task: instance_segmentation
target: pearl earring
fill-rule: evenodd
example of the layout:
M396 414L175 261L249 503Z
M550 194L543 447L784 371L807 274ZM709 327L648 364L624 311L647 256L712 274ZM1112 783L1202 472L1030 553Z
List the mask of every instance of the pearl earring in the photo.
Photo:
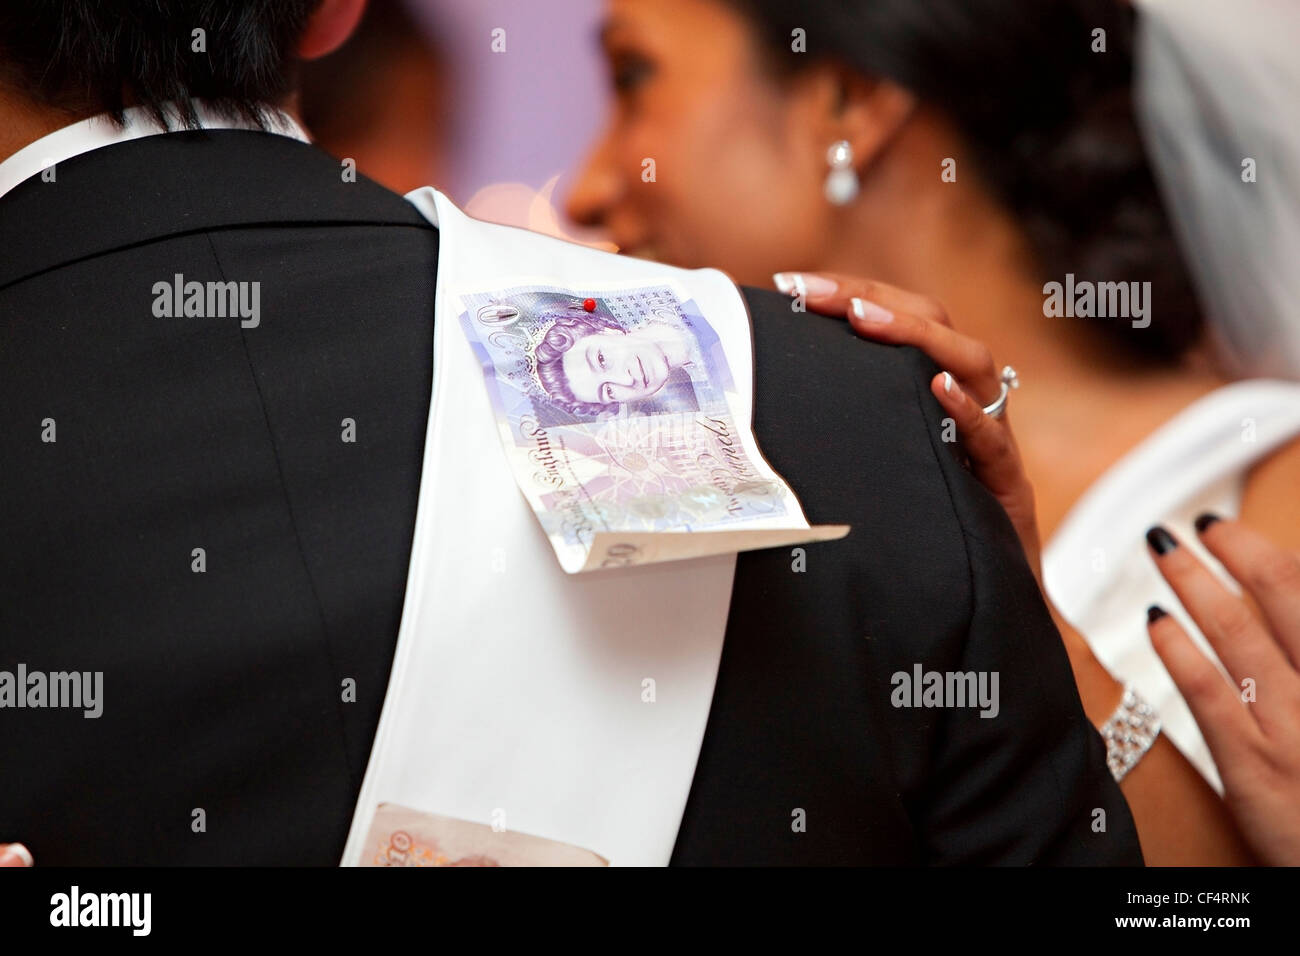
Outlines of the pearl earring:
M827 160L830 170L824 184L824 195L832 205L842 206L849 204L857 196L859 189L859 179L852 166L853 158L851 146L847 140L839 140L828 149Z

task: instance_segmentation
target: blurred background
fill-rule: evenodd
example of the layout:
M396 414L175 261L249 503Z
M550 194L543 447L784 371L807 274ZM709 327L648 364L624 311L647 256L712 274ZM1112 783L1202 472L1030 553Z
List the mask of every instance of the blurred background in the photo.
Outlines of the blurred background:
M371 0L360 30L339 52L308 65L304 79L303 116L316 139L334 155L357 158L359 170L401 193L432 183L474 216L573 238L591 238L561 223L558 211L566 184L605 117L607 84L595 36L603 4L594 0Z

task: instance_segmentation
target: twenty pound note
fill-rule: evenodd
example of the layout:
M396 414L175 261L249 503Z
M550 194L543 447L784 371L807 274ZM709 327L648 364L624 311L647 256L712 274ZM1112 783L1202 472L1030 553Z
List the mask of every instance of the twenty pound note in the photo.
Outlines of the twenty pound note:
M842 525L810 527L791 488L763 459L748 423L733 415L736 388L723 341L695 305L674 283L667 281L656 285L579 292L545 285L527 285L458 296L461 324L481 365L506 455L518 484L552 544L563 570L570 573L841 538L850 530Z
M518 866L609 866L608 861L591 851L527 834L516 833L506 829L419 811L388 803L380 803L373 818L359 864L364 867L485 867Z

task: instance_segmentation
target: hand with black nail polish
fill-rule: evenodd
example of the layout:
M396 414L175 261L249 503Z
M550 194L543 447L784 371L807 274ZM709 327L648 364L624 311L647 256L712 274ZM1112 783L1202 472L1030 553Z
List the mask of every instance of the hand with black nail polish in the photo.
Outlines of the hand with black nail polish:
M1155 526L1146 532L1146 539L1149 546L1157 555L1164 555L1177 547L1177 542L1166 528L1162 526Z
M1148 627L1152 644L1189 706L1215 759L1225 787L1225 800L1246 840L1261 860L1278 865L1300 865L1300 558L1239 523L1205 513L1194 522L1203 543L1258 604L1259 616L1225 586L1163 527L1151 528L1146 537L1159 570L1215 651L1233 681L1225 681L1214 663L1201 651L1174 618L1157 605L1148 609Z

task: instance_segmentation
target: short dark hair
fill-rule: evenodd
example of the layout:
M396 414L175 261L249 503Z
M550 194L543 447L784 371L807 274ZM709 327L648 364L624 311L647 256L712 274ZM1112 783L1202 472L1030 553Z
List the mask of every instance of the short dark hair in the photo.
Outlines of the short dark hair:
M293 88L294 47L319 0L23 0L0 3L0 82L40 105L76 115L110 114L120 123L127 105L146 107L161 122L168 122L164 107L174 103L182 123L191 128L199 126L194 101L201 98L222 113L244 116L265 128L266 105L278 102ZM197 31L202 30L204 51L196 53Z

